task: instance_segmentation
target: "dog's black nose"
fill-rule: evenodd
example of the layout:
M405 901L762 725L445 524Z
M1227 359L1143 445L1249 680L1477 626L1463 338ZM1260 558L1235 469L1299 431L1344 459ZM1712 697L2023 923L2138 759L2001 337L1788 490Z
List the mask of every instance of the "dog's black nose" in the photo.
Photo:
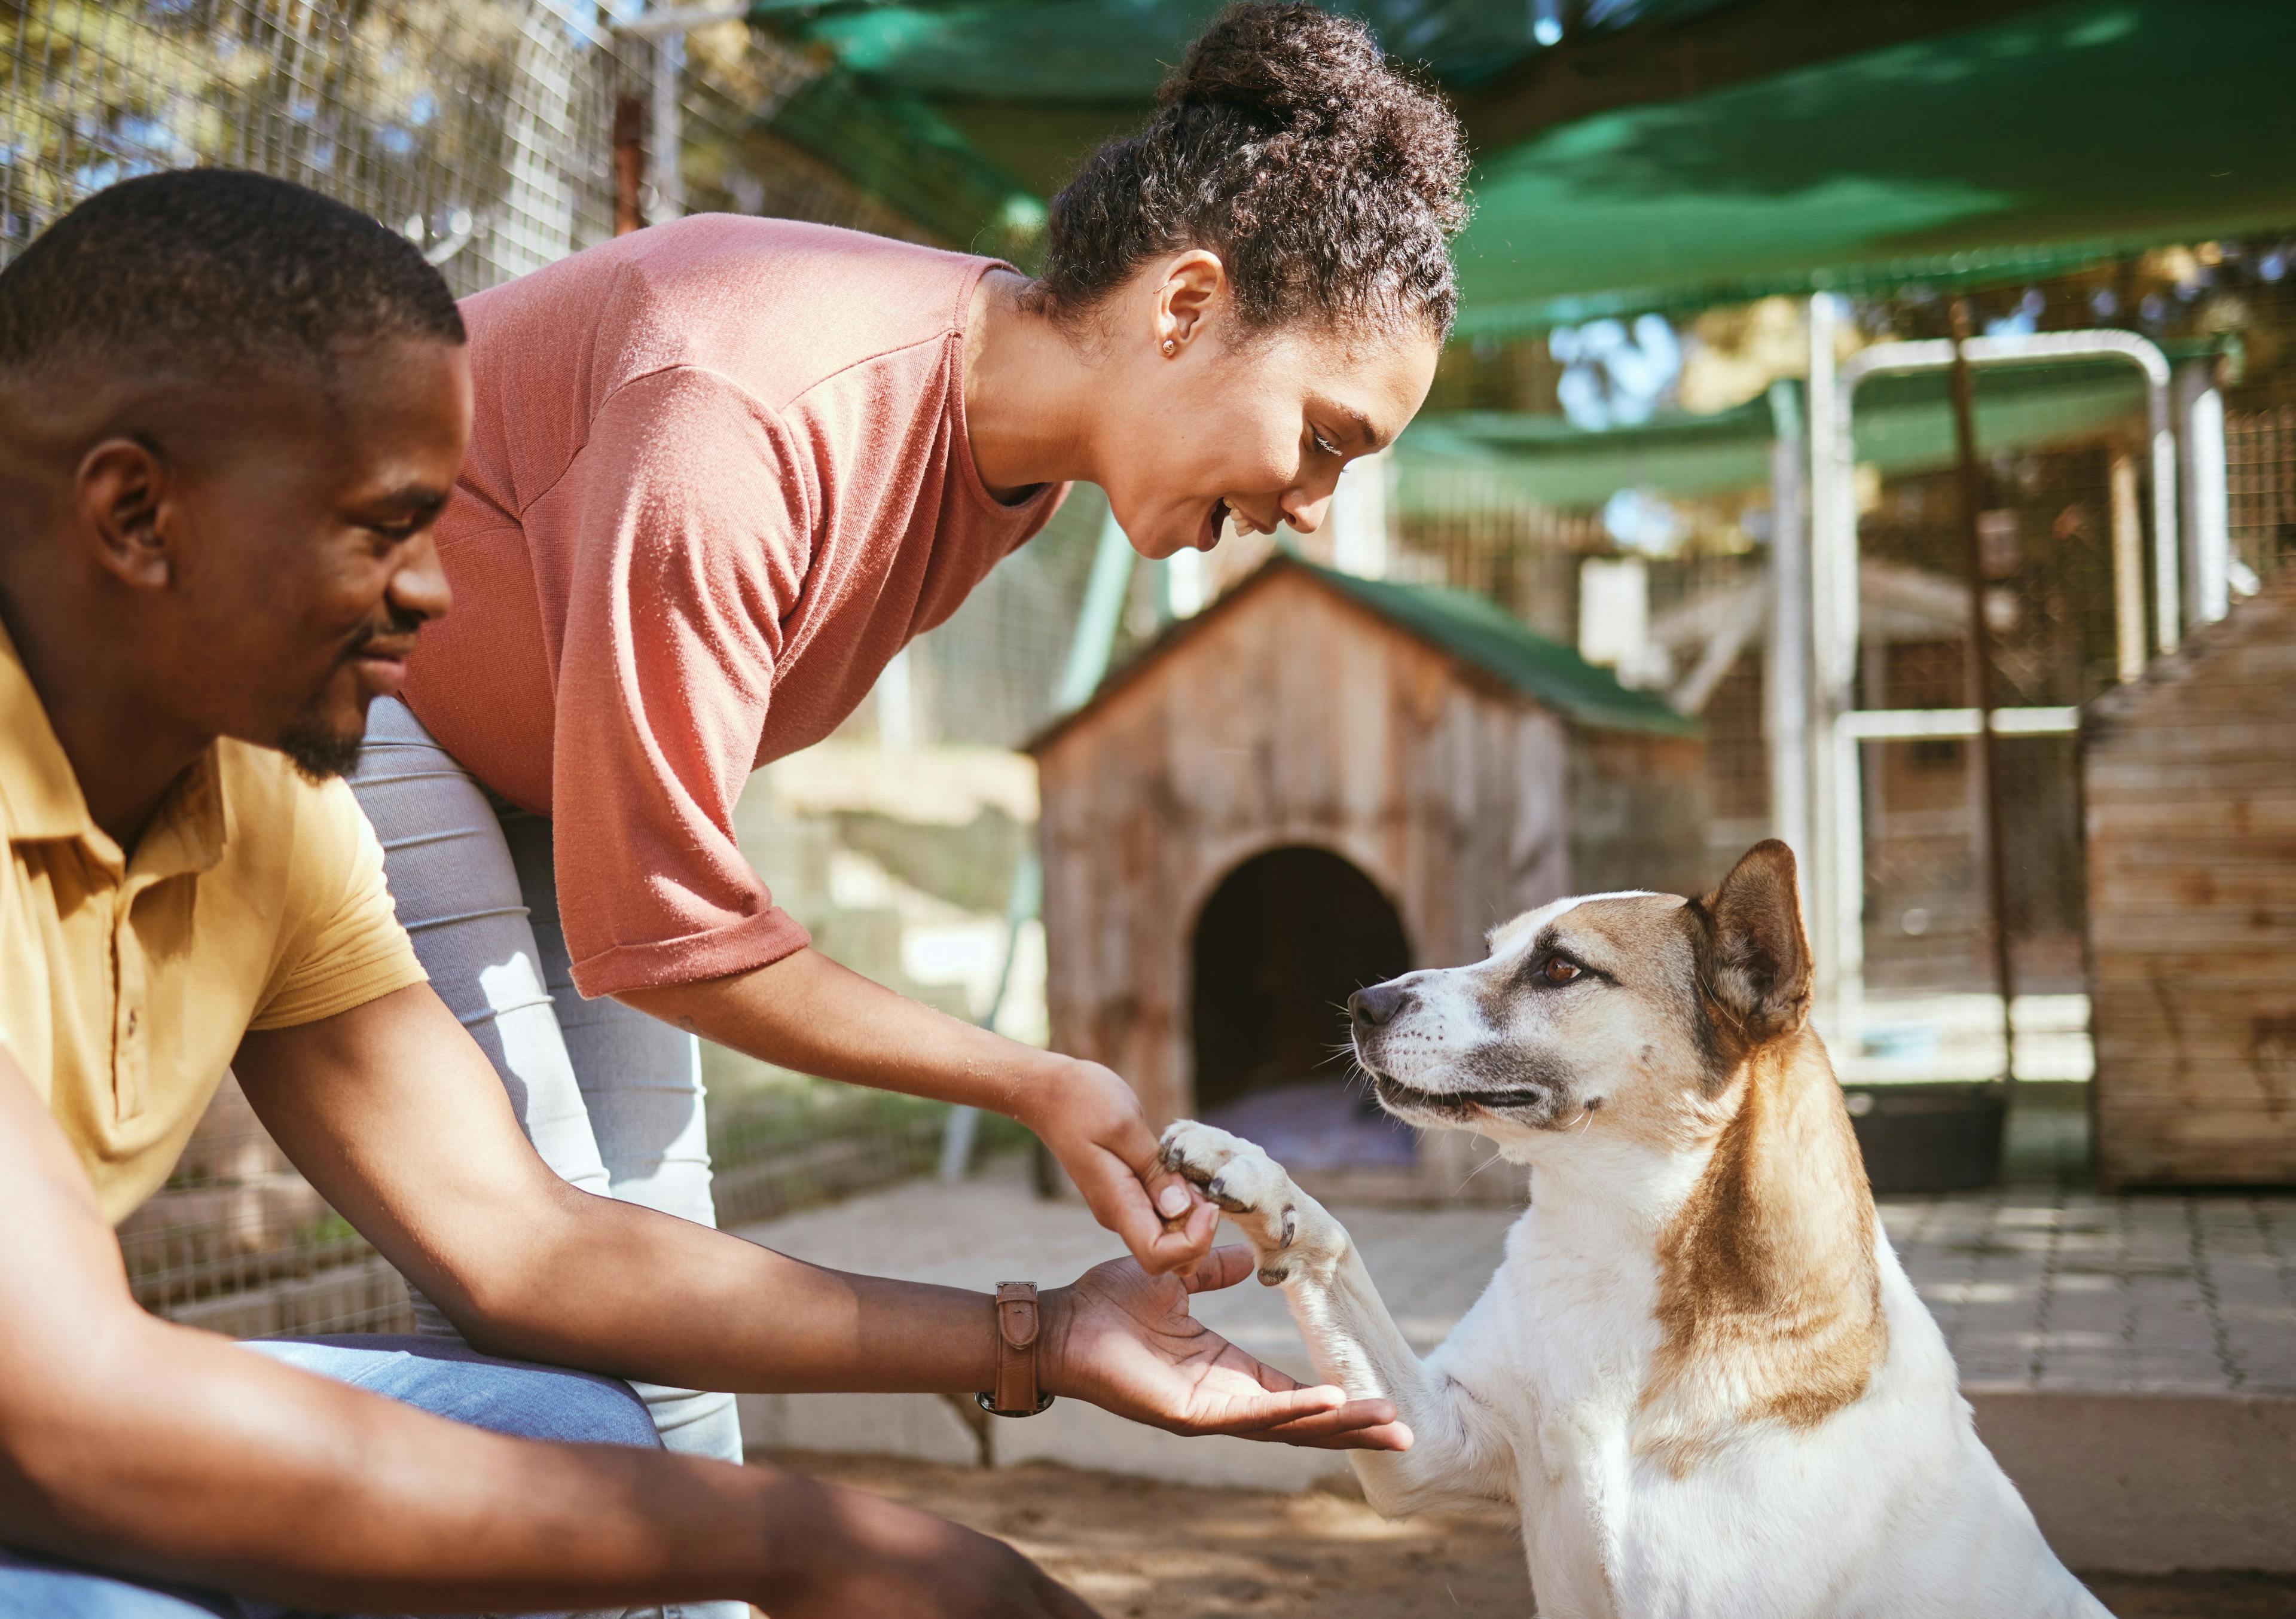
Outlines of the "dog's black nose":
M1358 1022L1374 1026L1385 1026L1414 1001L1414 993L1391 982L1357 991L1350 995L1348 1005L1351 1018Z

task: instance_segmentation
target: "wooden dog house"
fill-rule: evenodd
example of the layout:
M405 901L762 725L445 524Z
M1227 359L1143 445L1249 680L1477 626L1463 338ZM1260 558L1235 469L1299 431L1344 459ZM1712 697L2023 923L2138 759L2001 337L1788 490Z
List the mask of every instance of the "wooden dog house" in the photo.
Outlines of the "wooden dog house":
M1221 1118L1331 1182L1343 1171L1357 1191L1452 1198L1472 1165L1472 1141L1457 1136L1421 1142L1360 1106L1346 1084L1344 1002L1350 990L1414 968L1478 960L1490 927L1565 894L1629 887L1694 891L1707 880L1702 745L1693 722L1464 592L1352 577L1279 554L1201 614L1174 627L1029 747L1040 766L1049 1015L1054 1048L1106 1063L1136 1084L1154 1122L1191 1115ZM1513 1197L1521 1189L1496 1174L1467 1190Z
M2136 682L2094 701L2084 714L2082 765L2087 873L2088 960L2096 1067L2092 1091L2098 1179L2107 1186L2296 1183L2296 568L2288 568Z

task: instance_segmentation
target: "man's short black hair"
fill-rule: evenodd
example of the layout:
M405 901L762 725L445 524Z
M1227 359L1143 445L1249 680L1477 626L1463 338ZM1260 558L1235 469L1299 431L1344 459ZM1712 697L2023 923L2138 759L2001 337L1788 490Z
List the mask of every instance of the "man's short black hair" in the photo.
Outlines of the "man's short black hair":
M160 173L121 182L79 203L0 272L0 372L28 376L98 364L113 374L213 377L266 364L308 367L331 379L337 353L346 344L396 336L428 337L459 346L466 337L452 293L439 273L407 240L353 208L289 182L244 171L202 169Z

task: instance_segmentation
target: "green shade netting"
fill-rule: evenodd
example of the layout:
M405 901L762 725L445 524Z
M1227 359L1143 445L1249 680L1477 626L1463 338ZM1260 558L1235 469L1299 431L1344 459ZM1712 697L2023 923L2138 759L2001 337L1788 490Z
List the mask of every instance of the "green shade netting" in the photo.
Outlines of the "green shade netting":
M1479 217L1459 245L1464 331L1531 329L1609 313L1815 289L2039 276L2129 246L2272 228L2296 219L2295 6L2280 0L2204 0L2114 4L2079 0L1980 29L1887 49L1685 101L1606 114L1554 130L1486 160L1478 185Z
M1775 422L1768 399L1710 415L1664 417L1641 427L1588 431L1555 416L1497 412L1423 415L1406 431L1397 447L1399 506L1408 516L1435 518L1488 511L1494 500L1519 500L1557 508L1594 508L1627 487L1685 497L1759 488L1768 483ZM2012 454L2085 442L2143 428L2147 397L2142 373L2125 361L2084 360L1984 365L1972 372L1975 435L1980 454ZM1947 374L1936 372L1874 376L1858 386L1851 412L1855 459L1889 476L1939 470L1955 465L1956 450ZM2172 349L2171 361L2208 352L2204 345Z
M2054 273L2130 247L2270 229L2296 221L2296 4L2284 0L2063 0L1988 26L1874 51L1677 101L1598 114L1481 156L1475 220L1458 245L1464 333L1529 331L1605 314L1704 304L1775 292L2008 281ZM833 94L795 99L775 127L893 200L898 146L913 131L940 174L966 149L961 184L907 184L906 207L953 241L1011 229L1097 141L1144 118L1156 80L1217 5L1214 0L971 0L807 6L762 0L754 18L834 53L842 80ZM1453 88L1484 86L1532 53L1521 0L1355 0L1392 54L1427 62ZM1639 7L1597 7L1597 24L1667 22L1716 9L1718 0L1653 0Z

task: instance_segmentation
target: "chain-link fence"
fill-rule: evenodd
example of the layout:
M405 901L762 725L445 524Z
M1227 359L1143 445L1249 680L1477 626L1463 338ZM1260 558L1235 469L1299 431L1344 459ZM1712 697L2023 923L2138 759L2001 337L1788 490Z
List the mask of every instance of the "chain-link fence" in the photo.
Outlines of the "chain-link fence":
M194 165L248 168L297 181L348 201L407 235L464 295L532 270L636 225L703 209L797 217L918 239L922 232L769 130L769 114L818 71L815 61L739 21L654 37L622 26L639 15L570 0L0 0L0 261L92 191L136 174ZM409 1321L403 1288L380 1256L297 1175L228 1080L173 1178L119 1232L135 1295L153 1311L239 1335L398 1329ZM806 920L857 967L963 1014L984 1011L984 964L1004 943L1004 891L1034 793L1006 752L988 828L906 824L882 803L819 787L775 810L769 779L754 789L767 837L753 852ZM914 1173L934 1161L945 1108L785 1075L712 1051L710 1135L721 1221L736 1224ZM923 711L909 746L936 758L943 742L1007 751L1046 715L1099 519L1088 499L910 655ZM882 749L866 713L839 745L869 756ZM907 756L899 770L931 781L931 762ZM1025 993L1004 1026L1033 1026Z

